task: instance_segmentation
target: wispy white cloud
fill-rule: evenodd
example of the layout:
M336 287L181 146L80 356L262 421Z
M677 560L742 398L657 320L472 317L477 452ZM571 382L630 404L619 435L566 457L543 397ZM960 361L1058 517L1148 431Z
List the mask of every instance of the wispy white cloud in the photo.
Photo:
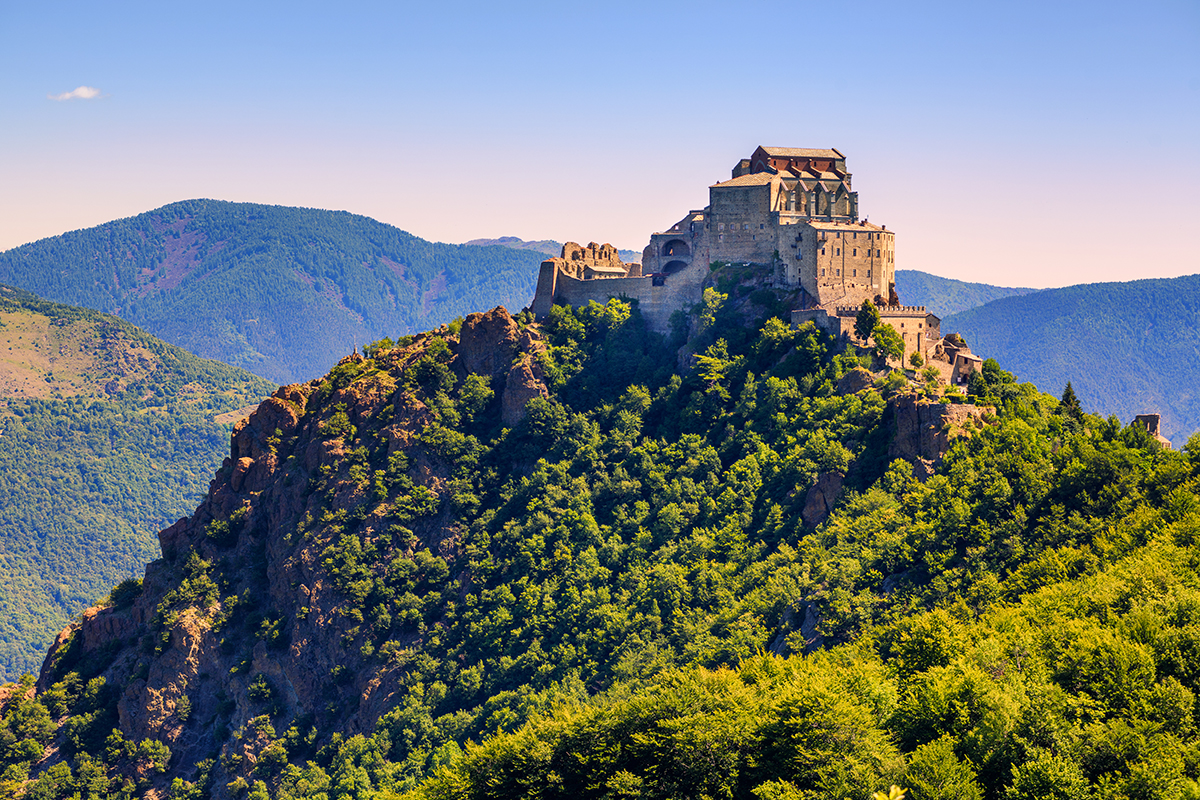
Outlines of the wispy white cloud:
M56 101L64 101L76 99L81 99L88 100L96 98L100 95L100 90L94 87L86 86L80 86L73 90L56 95L47 95L47 98Z

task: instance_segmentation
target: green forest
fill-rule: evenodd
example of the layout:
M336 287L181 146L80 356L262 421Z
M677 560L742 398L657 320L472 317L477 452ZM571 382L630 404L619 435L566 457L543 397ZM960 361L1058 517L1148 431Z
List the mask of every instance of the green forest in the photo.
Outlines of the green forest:
M196 355L217 359L283 384L319 377L355 346L381 337L431 327L481 307L502 304L519 309L531 301L542 254L500 246L481 247L430 242L369 218L344 212L198 199L174 203L133 217L35 242L0 253L0 281L28 290L48 299L112 313Z
M1029 294L1038 290L1027 288L1001 287L952 279L916 270L901 270L895 272L895 285L902 303L906 305L924 305L931 312L944 318L985 304L998 299Z
M199 358L149 336L124 321L89 310L53 304L7 286L0 296L0 311L13 327L14 316L49 319L50 328L64 341L82 344L94 358L89 386L78 380L76 397L0 398L0 561L0 676L15 679L25 672L37 673L47 647L71 617L104 595L113 584L142 571L144 563L158 556L156 531L193 511L228 450L229 425L215 422L214 417L258 401L275 387L269 382L232 367ZM114 356L132 348L153 354L158 366L111 395L103 391ZM46 390L61 394L65 373L60 369L58 381L49 375Z
M1089 408L1128 420L1138 413L1161 412L1164 435L1179 448L1200 426L1200 395L1193 389L1200 384L1200 274L1175 278L1078 285L1001 299L948 317L942 321L942 331L960 331L979 355L992 356L1022 378L1043 386L1070 381Z
M981 424L962 429L934 476L918 482L908 461L888 459L891 398L910 391L944 403L938 388L890 371L857 394L837 391L847 371L876 365L867 351L844 350L810 324L794 330L766 311L747 318L742 288L725 281L677 325L671 340L647 332L635 305L558 307L535 329L547 346L537 357L549 389L514 427L501 426L498 386L461 368L457 323L422 336L376 342L362 361L345 360L307 399L299 428L346 456L312 477L307 491L324 505L292 530L260 530L242 511L206 524L207 534L173 559L171 591L153 596L158 614L143 643L89 656L63 649L49 685L32 697L12 686L0 722L4 786L36 799L136 797L153 788L167 798L761 798L866 798L897 785L912 799L1200 798L1200 571L1200 437L1177 452L1160 448L1143 429L1086 412L987 362L964 401L988 408ZM116 726L115 697L142 682L189 619L211 627L234 666L219 682L223 705L211 714L197 711L206 698L185 695L176 752L159 738L128 739ZM264 654L299 647L309 609L265 591L264 566L238 568L247 553L320 555L312 569L340 592L326 635L340 662L324 679L327 705L299 708L278 678L257 670ZM833 513L814 529L800 520L809 486L826 473L844 474L846 487ZM347 722L373 679L400 681L400 699L363 730ZM432 415L409 450L390 452L385 429L414 408ZM271 445L289 482L302 473L289 451L298 435L281 430ZM132 581L112 591L113 609L146 602ZM215 743L204 759L181 759L179 748L204 735ZM378 412L358 414L351 397L388 397ZM443 493L428 491L422 475L444 470Z

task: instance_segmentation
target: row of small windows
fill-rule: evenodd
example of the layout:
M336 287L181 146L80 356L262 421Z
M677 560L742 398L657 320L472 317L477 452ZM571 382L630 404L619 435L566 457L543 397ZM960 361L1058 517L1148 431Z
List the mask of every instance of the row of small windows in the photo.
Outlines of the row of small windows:
M857 258L857 248L852 248L852 255ZM840 248L835 248L835 255L840 257ZM877 249L875 253L876 258L881 256L881 252ZM821 254L824 255L826 254L826 248L821 248ZM870 250L867 250L865 255L870 258Z
M882 238L882 233L865 232L865 236L869 239L873 238L880 239ZM842 238L842 233L843 232L839 231L835 233L837 238ZM852 238L857 239L858 232L856 231L852 233Z
M841 270L837 268L834 272L835 276L841 276ZM866 277L870 278L872 275L872 270L868 269L866 272ZM822 268L820 273L822 277L826 276L826 269ZM857 277L857 270L853 269L851 277Z
M746 230L751 230L752 226L750 223L741 223L741 229ZM739 230L739 223L730 223L730 228L733 232ZM726 223L718 223L718 231L724 231L725 229ZM760 223L759 228L760 230L765 228L764 224Z

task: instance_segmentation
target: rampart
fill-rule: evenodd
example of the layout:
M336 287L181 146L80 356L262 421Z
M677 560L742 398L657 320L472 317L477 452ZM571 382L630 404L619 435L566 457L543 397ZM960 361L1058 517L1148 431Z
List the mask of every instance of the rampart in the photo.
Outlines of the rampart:
M542 261L535 297L531 310L539 318L546 316L554 304L568 304L574 307L584 306L590 301L604 303L613 298L637 301L641 313L650 329L669 334L669 320L673 312L696 302L701 295L708 272L706 265L688 264L671 274L658 273L642 276L640 264L623 264L613 246L590 244L586 249L572 242L563 247L563 256Z

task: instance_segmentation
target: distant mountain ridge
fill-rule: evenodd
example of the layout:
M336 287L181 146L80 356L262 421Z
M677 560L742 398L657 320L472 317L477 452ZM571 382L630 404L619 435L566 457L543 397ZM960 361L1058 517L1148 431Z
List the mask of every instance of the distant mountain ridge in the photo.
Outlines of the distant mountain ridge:
M1059 394L1069 380L1086 410L1118 416L1124 423L1140 412L1161 412L1163 432L1178 448L1200 427L1200 274L1176 278L1079 285L1007 297L949 316L942 320L942 332L961 332L977 354L995 358L1005 368L1052 394Z
M502 304L519 310L531 301L542 253L508 247L433 243L367 217L341 212L200 199L177 202L137 216L35 242L0 253L0 280L54 301L94 308L118 315L191 352L239 366L282 384L322 374L357 344L431 327L480 308Z
M192 511L227 451L230 421L273 390L274 385L245 371L195 356L144 333L125 321L92 310L50 303L22 290L0 285L0 512L0 681L36 671L44 650L69 619L155 556L157 530Z
M551 240L526 241L514 236L505 236L493 239L474 239L465 243L466 245L479 246L501 246L542 253L551 257L561 256L563 243ZM642 256L640 251L618 249L618 253L622 261L628 263L640 263Z
M901 302L907 305L923 305L940 318L971 309L1000 298L1028 294L1038 290L1030 288L1002 287L947 278L915 270L896 270L896 286Z

